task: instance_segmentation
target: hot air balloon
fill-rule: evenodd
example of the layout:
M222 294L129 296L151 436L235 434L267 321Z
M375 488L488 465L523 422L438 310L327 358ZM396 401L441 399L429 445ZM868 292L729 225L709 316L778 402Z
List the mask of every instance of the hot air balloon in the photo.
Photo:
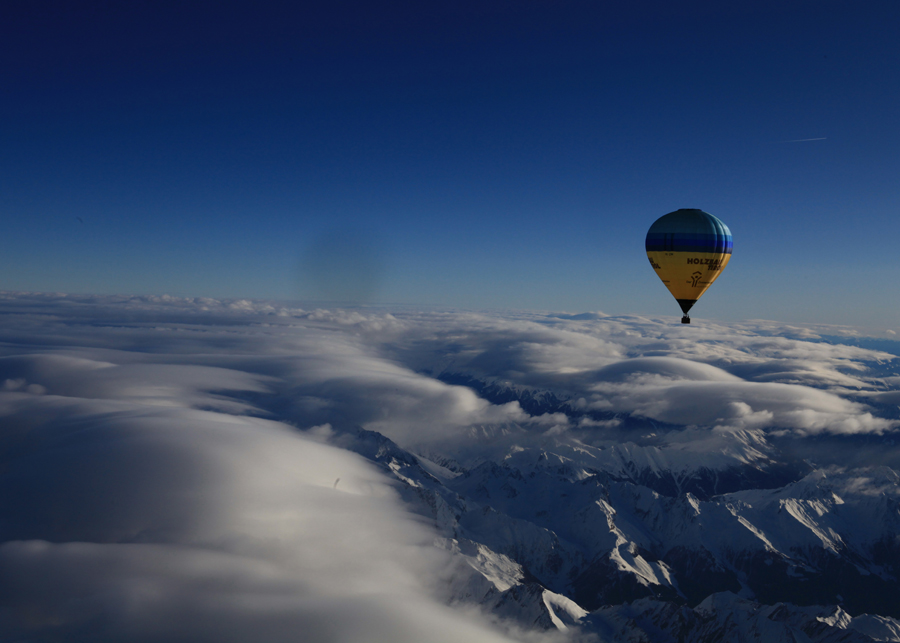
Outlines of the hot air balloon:
M646 251L651 264L660 278L680 305L683 312L682 323L690 323L688 312L701 296L719 276L731 258L732 248L732 236L728 227L716 217L699 209L680 209L658 218L649 229L646 239Z

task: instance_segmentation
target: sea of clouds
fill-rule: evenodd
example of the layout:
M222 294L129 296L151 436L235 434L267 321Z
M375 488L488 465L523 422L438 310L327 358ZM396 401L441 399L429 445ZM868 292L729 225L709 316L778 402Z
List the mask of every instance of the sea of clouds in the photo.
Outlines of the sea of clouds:
M900 427L900 362L894 353L854 345L851 329L757 322L676 324L674 318L407 310L304 310L274 303L162 297L101 297L5 293L0 302L0 640L93 641L500 641L563 636L522 632L464 605L449 604L448 581L462 572L458 558L438 545L434 526L405 502L394 477L343 446L343 435L360 428L380 433L406 449L473 461L497 445L484 435L610 443L630 439L629 418L685 429L663 443L673 457L714 440L716 453L728 455L731 436L757 432L773 439L806 444L823 464L870 464L876 457L896 466L897 457L879 446ZM551 392L570 409L528 413L518 401L490 402L470 388L445 382L448 372L514 391ZM841 446L850 438L862 440L852 455Z

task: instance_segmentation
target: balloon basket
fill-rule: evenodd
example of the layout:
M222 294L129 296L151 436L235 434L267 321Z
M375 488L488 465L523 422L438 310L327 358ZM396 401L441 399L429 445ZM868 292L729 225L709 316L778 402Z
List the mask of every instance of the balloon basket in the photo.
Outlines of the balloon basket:
M691 322L690 318L688 315L684 315L681 320L681 323L684 324L690 324Z

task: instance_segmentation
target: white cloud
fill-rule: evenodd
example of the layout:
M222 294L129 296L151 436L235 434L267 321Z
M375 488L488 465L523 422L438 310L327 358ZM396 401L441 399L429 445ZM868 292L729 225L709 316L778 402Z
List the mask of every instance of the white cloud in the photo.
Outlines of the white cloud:
M183 408L120 407L115 411L91 401L42 407L45 398L31 399L31 406L6 420L39 422L15 442L16 455L6 458L0 484L0 538L0 593L11 614L0 626L5 638L62 633L75 639L89 632L103 640L294 640L303 631L307 640L502 640L501 636L474 621L460 623L437 599L436 581L449 560L431 545L433 533L401 505L390 481L357 455L309 440L280 423Z
M800 434L827 433L880 433L897 425L893 421L875 417L860 404L849 401L827 392L796 385L743 382L663 383L651 376L650 380L633 381L623 384L599 384L594 387L593 407L622 412L626 411L673 424L715 426L748 429L769 427L777 431L793 430Z
M273 376L234 369L247 355L214 354L223 333L208 340L169 338L160 341L176 352L145 354L75 346L0 359L6 385L0 395L0 516L0 595L7 612L0 625L3 640L56 637L72 640L207 640L212 641L283 640L502 641L506 637L470 612L464 617L442 603L439 581L452 560L431 544L436 534L402 504L391 481L361 457L306 437L283 423L243 415L256 407L240 396L268 395ZM490 408L467 390L436 384L421 394L474 414ZM408 372L386 365L382 369L389 377L413 379L409 391L423 387ZM262 370L279 370L280 355L262 366L258 355L246 361ZM109 344L143 343L141 327ZM188 362L207 360L231 362L232 369ZM322 371L338 378L347 372L339 365ZM378 376L371 373L354 384L363 388ZM186 353L199 345L203 352Z
M148 641L345 641L349 643L374 641L497 642L510 640L482 625L469 613L466 618L418 593L398 589L388 580L373 592L357 592L344 588L335 593L317 585L321 570L300 570L269 561L206 550L150 544L47 543L41 540L0 544L0 595L9 614L2 626L5 640L47 635L67 640ZM347 563L361 561L352 556Z
M362 458L328 444L331 437L356 426L380 432L405 446L490 449L506 450L513 439L566 443L568 432L607 441L597 459L631 457L670 463L704 448L724 462L765 459L767 432L794 436L885 432L898 424L866 407L862 400L895 403L897 382L872 373L870 365L894 359L886 353L817 341L837 331L754 322L681 326L641 317L362 310L304 310L266 302L5 294L0 298L6 314L0 338L0 595L16 616L0 622L0 638L39 638L49 632L72 641L95 635L101 640L295 640L301 630L307 640L496 641L506 636L478 616L444 606L441 582L453 556L432 546L435 532L403 504L391 479ZM578 408L692 426L655 448L618 443L623 420L607 415L568 417L558 409L532 417L515 400L492 404L469 388L439 381L447 373L468 375L507 392L552 394Z

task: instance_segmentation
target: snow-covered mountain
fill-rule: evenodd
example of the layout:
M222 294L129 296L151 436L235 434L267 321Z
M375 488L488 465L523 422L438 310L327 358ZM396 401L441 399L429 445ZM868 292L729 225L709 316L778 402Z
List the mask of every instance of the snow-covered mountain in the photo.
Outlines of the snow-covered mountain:
M0 336L0 641L29 640L297 640L299 631L323 641L743 641L900 641L900 363L890 339L868 347L856 340L839 341L846 329L786 326L768 322L682 326L644 317L396 311L302 311L266 303L160 298L81 298L8 294Z
M556 627L561 623L590 629L644 609L688 619L701 637L672 640L716 640L711 633L717 626L704 615L734 593L730 610L743 610L748 620L772 619L765 605L830 606L856 616L867 612L900 619L900 476L890 468L815 470L796 481L775 489L748 489L700 500L689 492L668 496L604 470L602 465L620 461L598 459L595 448L553 445L531 448L514 447L505 457L454 471L429 458L408 453L378 434L360 431L343 444L379 462L408 487L406 496L437 524L445 538L442 545L464 557L481 578L479 583L467 578L456 591L458 599L469 599L531 626ZM617 636L636 636L643 626L623 625ZM608 606L632 603L631 611L616 611ZM820 631L813 640L868 640L864 638L827 639ZM794 610L802 621L812 612ZM792 626L781 624L773 630L788 632ZM696 455L698 469L704 457Z
M900 635L900 620L865 614L853 618L840 607L802 607L781 603L769 606L741 598L729 591L710 596L693 609L651 599L641 599L630 604L604 607L583 619L594 630L601 633L606 641L634 643L665 643L677 641L704 643L764 641L792 643L798 641L814 643L823 642L866 643L878 641L896 641Z
M874 448L896 467L893 433L885 432L787 438L778 426L683 425L627 410L592 407L583 394L591 388L570 375L544 379L487 370L485 355L430 363L419 346L416 367L447 384L466 387L494 404L516 404L532 418L565 417L569 430L536 432L516 423L472 427L472 442L443 449L436 444L412 448L418 467L406 457L393 459L386 466L415 490L412 498L443 532L444 546L464 557L480 580L462 582L455 598L470 600L531 627L550 627L624 641L781 640L839 641L900 640L900 527L900 477L891 466L858 466ZM666 367L694 381L728 381L728 371L747 373L746 363L725 364L724 374L674 362L651 364L635 351L638 367L617 365L600 370L621 373L612 379L641 386L644 373L667 376ZM797 362L783 355L790 366L755 368L767 384L798 385ZM834 391L842 369L861 375L866 367L847 361L829 373L815 372L803 385ZM855 384L855 400L884 397ZM871 371L883 370L893 359L879 354Z

